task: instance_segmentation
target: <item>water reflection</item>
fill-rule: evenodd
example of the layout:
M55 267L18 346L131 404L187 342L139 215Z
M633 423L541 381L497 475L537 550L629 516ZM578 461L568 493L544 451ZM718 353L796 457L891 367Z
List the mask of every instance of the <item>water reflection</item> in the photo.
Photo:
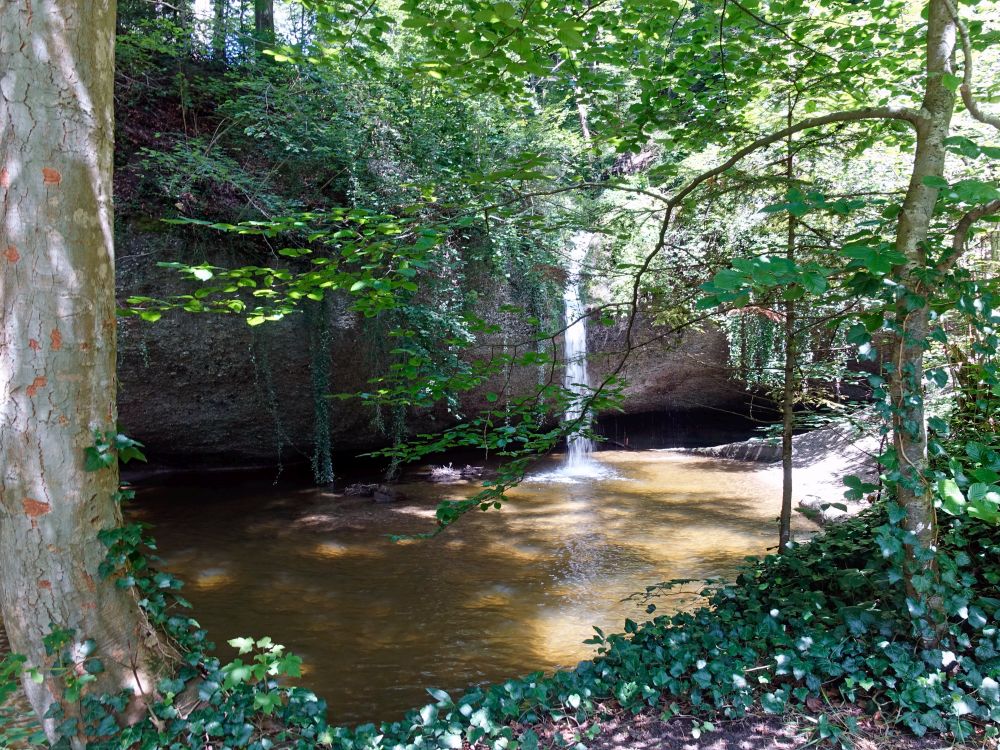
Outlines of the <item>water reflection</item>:
M475 514L441 537L425 542L392 545L385 534L423 532L433 525L433 506L444 497L456 498L476 488L413 484L403 487L407 501L386 506L315 489L283 489L260 483L220 487L141 487L137 514L154 525L161 553L174 573L190 582L186 591L200 621L218 643L238 635L269 635L304 657L308 669L303 681L329 701L335 722L353 722L392 718L424 700L426 686L454 690L535 670L570 666L591 653L582 643L595 624L606 630L620 629L625 616L639 619L643 611L620 599L652 582L678 577L711 577L729 575L744 556L763 552L772 543L780 494L773 474L744 465L653 451L640 453L603 452L594 457L609 469L605 476L571 484L530 480L515 491L503 513Z

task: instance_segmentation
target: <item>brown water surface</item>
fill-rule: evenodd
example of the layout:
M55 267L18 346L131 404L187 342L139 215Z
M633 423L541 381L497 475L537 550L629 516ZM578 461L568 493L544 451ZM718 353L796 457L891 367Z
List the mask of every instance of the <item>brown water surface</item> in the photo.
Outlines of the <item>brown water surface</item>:
M332 721L346 723L398 718L405 709L426 702L425 687L453 690L538 670L571 666L593 653L583 642L594 626L619 631L626 617L641 620L645 610L621 599L651 583L678 577L704 578L731 575L744 556L763 553L774 541L780 493L774 472L754 465L689 456L665 451L629 452L607 451L594 456L613 476L572 481L530 480L513 492L502 512L476 513L434 540L393 544L385 535L430 530L435 504L444 497L458 498L475 492L475 485L403 484L406 500L387 506L314 488L291 490L266 483L232 483L219 487L169 485L140 487L136 515L155 525L154 533L170 570L187 582L185 590L198 619L218 644L238 635L269 636L305 658L304 683L330 702Z

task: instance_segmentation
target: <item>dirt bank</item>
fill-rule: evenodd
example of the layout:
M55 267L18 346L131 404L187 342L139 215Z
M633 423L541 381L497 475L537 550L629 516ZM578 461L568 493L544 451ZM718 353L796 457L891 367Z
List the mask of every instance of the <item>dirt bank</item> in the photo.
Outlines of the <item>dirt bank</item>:
M820 522L829 522L855 514L868 505L867 497L857 501L844 499L844 476L854 475L868 484L877 484L879 475L877 457L884 449L877 422L869 411L864 410L839 423L793 437L793 504ZM780 440L755 439L705 448L688 449L683 452L734 460L765 464L765 472L780 490L782 479ZM831 503L843 504L845 508L833 507Z

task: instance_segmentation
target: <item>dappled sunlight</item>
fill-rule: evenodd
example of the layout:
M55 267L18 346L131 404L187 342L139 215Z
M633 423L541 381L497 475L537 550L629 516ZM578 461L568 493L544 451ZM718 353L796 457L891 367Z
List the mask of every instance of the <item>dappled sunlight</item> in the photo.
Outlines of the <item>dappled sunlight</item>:
M429 508L409 505L400 507L391 507L391 512L396 514L412 516L418 518L435 519L435 512L433 508Z
M329 701L340 721L357 721L389 716L423 700L426 686L452 690L516 674L573 665L593 653L583 642L597 625L607 633L622 629L625 618L645 620L644 606L623 599L653 583L679 577L703 578L730 575L745 556L763 553L774 542L779 496L752 464L740 473L728 462L666 452L605 452L592 457L607 473L571 482L527 482L511 491L503 510L471 514L436 538L390 541L388 535L434 531L436 503L472 495L480 485L448 486L413 481L400 483L401 503L380 503L321 490L294 490L286 495L269 485L211 490L212 502L192 496L198 512L187 511L178 488L147 494L143 515L156 525L161 550L175 574L195 582L190 592L201 621L217 642L249 629L269 635L305 657L313 673L303 681ZM658 613L671 611L692 597L657 599ZM190 546L200 540L211 560ZM543 463L538 473L551 473L557 466ZM154 493L170 502L153 502Z
M190 585L194 588L201 590L211 590L226 587L234 583L234 577L222 568L210 568L203 571L190 581Z
M491 608L502 608L510 605L518 594L517 590L513 587L500 584L496 584L477 595L472 597L462 605L463 610Z
M376 550L371 549L360 545L350 545L335 541L326 541L314 545L311 549L311 554L317 557L328 559L337 559L354 556L369 557L374 557L380 553Z

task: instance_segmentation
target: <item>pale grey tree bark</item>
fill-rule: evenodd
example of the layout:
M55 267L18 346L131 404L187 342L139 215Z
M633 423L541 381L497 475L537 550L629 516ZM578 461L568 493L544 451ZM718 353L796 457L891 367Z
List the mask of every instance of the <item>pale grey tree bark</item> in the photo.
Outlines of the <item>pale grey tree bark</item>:
M74 631L76 640L93 639L105 669L94 689L146 693L152 689L157 639L148 626L132 594L97 574L106 551L96 534L121 522L114 496L118 480L117 468L85 472L84 452L98 432L115 430L115 317L112 190L115 0L5 0L0 6L0 471L0 607L13 650L27 656L29 666L44 667L49 663L41 640L53 625ZM62 680L48 676L42 684L24 680L29 700L40 717L63 699ZM57 740L55 721L43 722L50 740ZM63 704L68 717L77 707Z
M890 389L894 410L892 421L894 447L902 478L897 490L897 501L907 512L904 527L913 534L912 545L930 549L936 544L937 530L933 493L925 486L928 464L923 379L923 357L927 343L929 307L926 301L927 290L918 275L928 266L926 242L939 190L926 182L928 177L943 178L946 158L945 140L949 135L957 94L945 85L942 75L954 72L956 24L945 0L931 0L928 5L928 15L925 89L919 119L915 125L917 140L911 177L898 222L895 247L907 260L893 275L912 297L900 299L896 312L897 332L892 343Z

